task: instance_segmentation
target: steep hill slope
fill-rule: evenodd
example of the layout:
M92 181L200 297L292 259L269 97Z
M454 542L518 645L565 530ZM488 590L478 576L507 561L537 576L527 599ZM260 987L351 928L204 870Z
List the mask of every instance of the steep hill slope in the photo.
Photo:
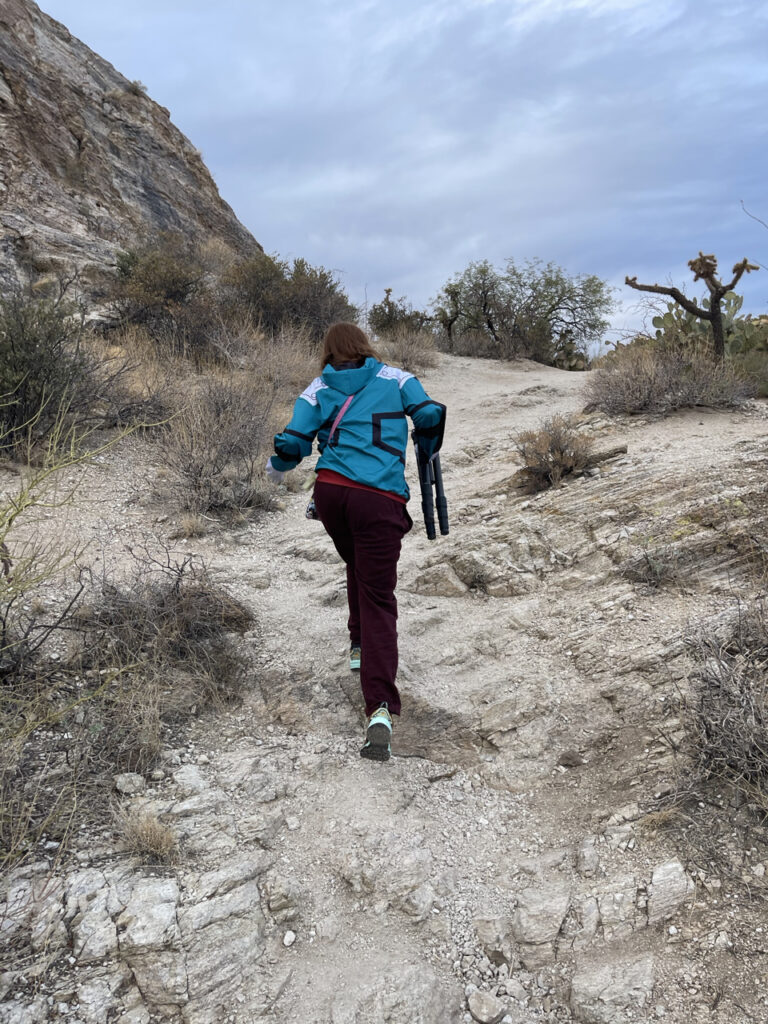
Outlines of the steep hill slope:
M197 150L170 121L169 112L154 101L29 0L4 0L0 11L0 284L5 286L65 267L80 267L91 281L98 278L98 271L113 260L115 250L141 238L167 230L181 231L189 240L219 242L243 254L261 249L221 197Z
M358 680L345 670L344 572L321 526L302 517L307 495L286 495L287 508L246 527L176 542L151 481L162 473L135 439L85 471L76 508L53 515L47 527L119 567L137 546L203 556L219 580L256 611L259 627L246 641L254 657L252 686L242 709L197 723L191 742L166 748L162 765L131 801L170 821L183 843L180 863L159 869L122 855L109 826L77 838L77 864L63 871L41 859L6 880L5 929L23 952L2 980L7 1004L3 1020L139 1024L162 1019L190 1024L271 1021L275 1024L488 1024L673 1022L734 1024L765 1019L768 844L739 807L717 838L714 861L691 840L692 817L665 831L657 797L675 786L680 725L676 703L696 672L685 638L692 625L721 617L755 592L754 562L766 559L765 455L768 432L764 404L737 412L688 411L663 420L590 421L589 429L606 448L626 442L628 454L590 475L535 497L520 496L509 481L517 466L512 434L551 413L580 409L583 376L525 363L507 365L446 357L424 383L450 409L443 463L452 518L452 536L429 544L419 522L404 544L399 590L404 714L395 732L395 758L385 766L359 760L362 726ZM679 577L654 589L632 579L628 569L651 536L674 552ZM31 983L34 950L52 966L40 990Z

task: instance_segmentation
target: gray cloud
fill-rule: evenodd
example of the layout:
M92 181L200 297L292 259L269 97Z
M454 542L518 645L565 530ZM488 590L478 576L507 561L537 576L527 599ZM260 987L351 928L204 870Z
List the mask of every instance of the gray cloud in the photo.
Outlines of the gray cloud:
M745 1L719 5L712 0L289 0L283 4L226 0L217 3L136 0L115 9L92 0L44 0L44 8L131 78L140 78L202 152L224 196L265 248L338 268L354 300L377 300L386 285L422 304L470 260L538 257L557 261L573 273L596 273L619 284L627 272L645 279L687 281L686 261L700 249L718 253L725 268L746 254L768 264L768 232L742 214L739 199L768 220L765 185L768 13ZM749 278L744 291L752 308L766 307L768 280L763 272Z

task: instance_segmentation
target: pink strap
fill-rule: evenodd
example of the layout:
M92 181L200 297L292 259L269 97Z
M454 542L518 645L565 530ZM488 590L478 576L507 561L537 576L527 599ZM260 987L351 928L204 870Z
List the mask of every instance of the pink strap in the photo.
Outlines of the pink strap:
M329 435L327 444L330 444L338 425L354 397L354 395L350 395L343 404L332 425Z

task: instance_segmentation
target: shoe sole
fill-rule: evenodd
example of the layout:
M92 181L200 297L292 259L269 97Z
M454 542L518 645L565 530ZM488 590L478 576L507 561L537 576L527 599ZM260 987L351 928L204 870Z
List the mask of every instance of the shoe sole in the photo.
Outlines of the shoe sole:
M391 733L387 726L380 724L376 724L369 727L366 735L367 741L360 752L360 756L366 759L382 762L389 760L391 755L390 746Z

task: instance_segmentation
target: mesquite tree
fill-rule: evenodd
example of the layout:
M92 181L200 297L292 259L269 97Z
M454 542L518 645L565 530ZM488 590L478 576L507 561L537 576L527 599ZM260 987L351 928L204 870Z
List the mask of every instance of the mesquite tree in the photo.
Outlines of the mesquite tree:
M760 268L756 265L751 263L745 258L733 267L733 279L725 285L717 277L717 260L713 254L705 255L700 251L697 258L689 261L688 265L694 274L694 283L700 279L704 281L710 293L708 308L703 308L687 297L678 288L655 284L651 285L639 284L636 277L625 277L625 283L633 289L671 296L683 309L692 315L710 323L713 337L715 358L722 361L725 351L725 342L721 302L726 293L733 290L743 274Z

